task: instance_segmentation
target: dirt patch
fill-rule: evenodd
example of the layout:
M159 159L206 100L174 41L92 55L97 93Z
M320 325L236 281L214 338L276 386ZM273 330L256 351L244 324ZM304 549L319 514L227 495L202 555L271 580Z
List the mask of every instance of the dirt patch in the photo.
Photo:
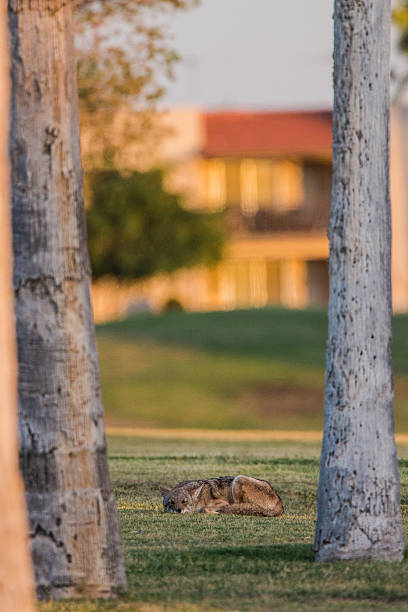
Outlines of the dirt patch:
M255 414L272 419L276 418L301 416L304 417L322 417L324 408L324 392L323 388L315 388L302 385L297 385L281 382L273 382L269 383L263 383L252 386L241 394L240 401ZM399 403L404 402L408 402L408 379L403 378L395 380L395 401Z
M404 379L396 379L395 382L395 400L407 400L408 398L408 381L405 377Z
M324 397L324 393L323 389L278 382L273 382L269 383L264 383L253 386L241 395L241 402L254 413L266 418L281 418L284 416L309 416L320 417L323 415Z

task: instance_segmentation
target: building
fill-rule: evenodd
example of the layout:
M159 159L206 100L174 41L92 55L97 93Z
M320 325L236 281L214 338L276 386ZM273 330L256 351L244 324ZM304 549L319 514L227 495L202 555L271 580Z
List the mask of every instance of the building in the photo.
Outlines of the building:
M330 111L312 112L204 112L198 109L173 110L163 117L168 136L160 148L160 155L152 163L166 166L168 170L168 188L185 194L185 205L192 209L225 210L229 238L223 262L211 269L183 270L169 276L159 276L142 283L106 289L103 283L93 288L95 319L101 320L126 314L129 310L147 305L153 309L161 309L169 299L177 299L186 309L199 310L227 309L265 306L269 304L298 308L327 305L329 287L327 263L328 253L327 229L329 216L331 181L331 115ZM408 229L406 177L404 171L405 147L408 140L404 135L406 112L401 109L393 114L392 167L394 238L393 277L395 310L408 310L408 250L406 237Z

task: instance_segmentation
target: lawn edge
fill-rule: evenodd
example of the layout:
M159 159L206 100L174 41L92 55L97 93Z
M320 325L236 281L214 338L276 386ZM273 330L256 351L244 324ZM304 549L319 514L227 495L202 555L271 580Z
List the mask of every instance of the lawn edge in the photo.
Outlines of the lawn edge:
M235 440L250 441L254 440L265 441L292 441L321 442L322 438L322 432L317 430L306 431L296 430L226 430L204 429L182 428L155 428L133 427L106 426L106 434L113 436L127 436L170 439L209 440L217 440L222 441ZM408 434L395 434L397 444L408 444Z

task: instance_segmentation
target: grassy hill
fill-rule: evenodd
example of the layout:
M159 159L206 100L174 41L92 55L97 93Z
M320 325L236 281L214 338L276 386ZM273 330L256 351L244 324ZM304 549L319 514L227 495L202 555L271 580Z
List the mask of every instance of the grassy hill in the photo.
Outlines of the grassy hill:
M252 428L309 430L321 428L323 412L323 387L327 316L325 311L298 311L268 308L227 312L197 313L172 312L159 315L137 315L122 321L99 326L97 331L107 423L111 425L248 429ZM408 316L399 316L394 319L393 357L396 380L396 426L398 432L408 432Z

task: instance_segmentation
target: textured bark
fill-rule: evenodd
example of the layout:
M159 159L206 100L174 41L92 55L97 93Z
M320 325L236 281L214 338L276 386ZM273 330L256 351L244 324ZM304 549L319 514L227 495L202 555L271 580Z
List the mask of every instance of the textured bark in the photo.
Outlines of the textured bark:
M11 151L12 169L13 234L15 259L14 274L19 370L20 460L25 482L29 512L31 541L39 597L110 596L126 583L117 513L108 470L98 363L89 293L90 275L86 237L78 127L76 83L70 2L62 0L9 0L9 22L12 51Z
M33 581L28 542L28 528L23 487L18 465L17 422L17 376L12 284L12 258L9 186L8 143L9 121L9 70L7 42L7 17L6 4L0 6L0 246L0 348L1 352L0 365L0 395L1 399L0 418L0 603L0 609L9 612L34 612L34 596Z
M336 0L335 7L333 166L332 206L329 231L330 245L330 276L329 333L326 368L324 437L321 457L315 549L317 560L365 558L401 560L403 553L399 482L393 418L393 385L391 367L391 285L390 264L391 242L389 187L389 68L391 13L389 0Z

